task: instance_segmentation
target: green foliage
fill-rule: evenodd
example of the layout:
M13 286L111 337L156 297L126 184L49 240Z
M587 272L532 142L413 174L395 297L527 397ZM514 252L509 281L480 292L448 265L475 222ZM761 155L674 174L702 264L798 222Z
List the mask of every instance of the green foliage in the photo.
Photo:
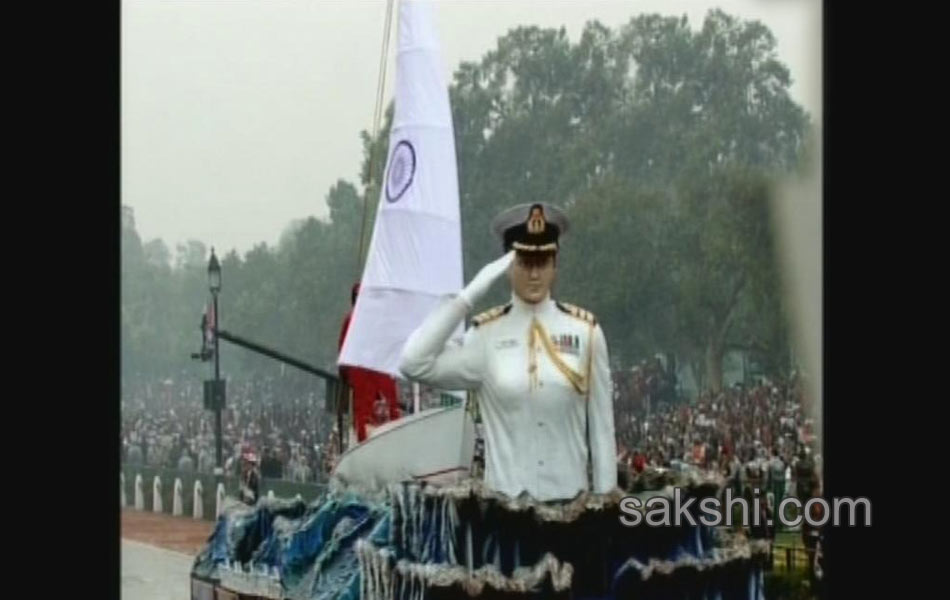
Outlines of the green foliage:
M733 347L750 351L773 372L788 365L788 336L774 252L769 206L774 179L800 168L806 136L811 135L808 115L789 97L790 73L777 59L775 38L765 26L712 10L695 32L684 17L638 16L614 31L597 22L588 23L575 45L562 30L521 27L509 31L481 61L460 64L450 88L458 158L466 281L501 251L500 242L492 237L488 226L495 213L513 204L545 200L565 207L573 223L559 259L558 297L591 309L604 326L615 363L624 366L659 351L674 353L684 362L705 366L705 382L714 389L721 383L722 355ZM359 186L340 180L328 191L329 220L309 219L291 224L275 249L260 245L241 257L232 252L223 258L222 326L332 369L341 319L349 305L349 288L358 278L359 240L368 248L385 164L393 112L391 105L376 138L362 131L364 154ZM198 241L177 247L174 261L162 241L139 241L131 213L123 214L122 344L127 367L142 370L176 369L198 345L199 306L207 294L204 272L208 252ZM248 375L277 368L273 362L237 350L227 353L226 368ZM498 289L485 303L505 302L505 293Z

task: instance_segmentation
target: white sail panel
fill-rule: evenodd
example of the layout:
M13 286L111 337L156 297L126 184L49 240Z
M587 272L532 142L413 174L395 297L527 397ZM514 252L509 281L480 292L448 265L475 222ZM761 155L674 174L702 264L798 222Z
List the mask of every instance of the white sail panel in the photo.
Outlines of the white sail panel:
M431 2L402 1L399 8L395 109L387 162L373 232L351 325L339 358L340 365L358 366L399 376L398 363L403 345L410 334L446 295L456 295L462 287L462 247L454 134L447 87L443 79L438 39L433 24Z

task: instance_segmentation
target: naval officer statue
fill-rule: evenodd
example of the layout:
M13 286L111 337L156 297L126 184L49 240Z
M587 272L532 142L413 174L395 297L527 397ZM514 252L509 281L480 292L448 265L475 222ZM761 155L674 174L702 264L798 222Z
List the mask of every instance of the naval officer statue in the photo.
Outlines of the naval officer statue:
M602 329L589 311L551 299L550 290L555 278L560 235L566 233L568 222L562 211L548 204L523 204L503 212L493 221L493 230L502 240L505 255L483 268L459 295L441 304L408 339L399 365L405 377L442 389L472 389L477 399L485 431L485 486L513 497L526 493L538 501L567 500L586 490L604 494L617 486L617 472L611 384L607 346ZM497 278L507 273L512 292L510 302L475 316L461 344L447 344L449 338Z

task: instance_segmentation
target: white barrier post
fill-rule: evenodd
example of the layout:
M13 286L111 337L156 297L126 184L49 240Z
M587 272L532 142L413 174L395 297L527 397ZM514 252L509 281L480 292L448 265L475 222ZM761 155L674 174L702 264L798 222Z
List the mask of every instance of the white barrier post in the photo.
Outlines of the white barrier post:
M159 513L163 512L162 500L161 495L161 481L160 476L156 475L153 481L153 513Z
M275 496L273 490L269 490L267 494L267 498L270 500L274 500Z
M134 497L135 509L142 511L144 510L144 502L143 479L141 474L136 474L135 482Z
M120 473L120 504L121 508L126 508L127 504L127 497L125 488L125 484L124 473Z
M172 512L173 516L182 516L183 512L183 502L182 491L183 485L180 478L175 478L173 492L173 503Z
M203 519L203 487L200 479L195 481L193 496L193 518L199 520Z
M216 519L220 516L222 512L225 499L225 488L223 483L219 483L217 488L216 497Z

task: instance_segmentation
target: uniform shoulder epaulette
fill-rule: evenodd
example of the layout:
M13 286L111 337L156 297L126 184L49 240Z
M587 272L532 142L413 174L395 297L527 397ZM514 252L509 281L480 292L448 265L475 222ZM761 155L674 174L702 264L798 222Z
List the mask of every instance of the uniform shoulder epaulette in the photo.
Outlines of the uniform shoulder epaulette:
M596 319L592 313L584 309L568 303L562 302L556 302L557 307L562 311L574 317L585 321L593 325L597 324Z
M477 327L494 320L506 314L510 311L512 305L510 304L496 306L473 317L472 322L473 326Z

